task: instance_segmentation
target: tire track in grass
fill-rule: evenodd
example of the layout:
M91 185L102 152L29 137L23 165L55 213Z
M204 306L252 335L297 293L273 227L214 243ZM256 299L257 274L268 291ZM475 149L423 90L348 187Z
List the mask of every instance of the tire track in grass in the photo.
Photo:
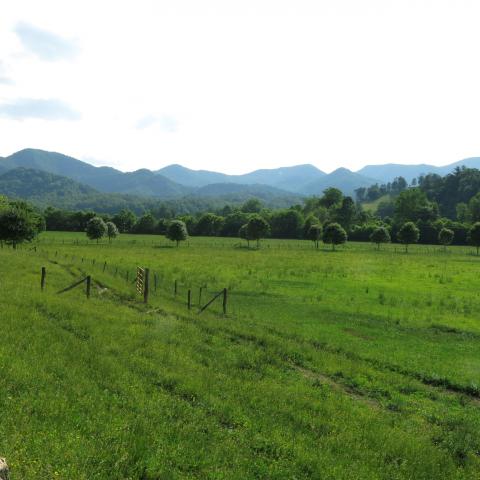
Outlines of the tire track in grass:
M433 387L445 393L450 393L466 395L475 403L480 405L480 389L474 385L464 385L453 382L446 377L434 376L410 370L395 364L389 363L372 358L365 357L337 346L315 340L310 340L295 334L286 334L271 327L264 327L267 333L284 340L296 342L298 346L307 345L317 350L341 356L351 361L365 363L377 370L395 373L420 382L426 386ZM210 334L217 332L221 332L228 335L233 335L240 340L254 343L261 348L266 348L266 340L251 334L246 334L234 329L232 325L227 328L221 325L217 326L213 332L212 328L199 322L188 316L174 313L177 319L191 323ZM115 301L141 312L146 313L144 304L139 304L127 298L125 294L118 292L113 288L102 282L94 280L103 289L107 288L111 296ZM75 274L69 266L50 260L52 262L63 268L74 277ZM165 314L173 314L162 309L153 309L152 313ZM300 362L297 367L306 368ZM336 382L344 388L349 388L343 384ZM77 267L80 272L84 273L82 269ZM311 374L319 374L313 370Z
M287 335L269 326L266 330L273 335L283 339L294 340L300 344L307 344L318 350L325 351L329 353L341 355L346 358L353 361L366 363L380 371L388 371L402 375L409 378L417 380L425 385L432 386L444 391L453 393L466 395L477 402L480 402L480 388L475 385L466 385L453 382L446 377L434 376L404 368L398 365L379 360L373 358L365 357L353 352L337 346L315 340L310 340L295 334L291 334Z
M338 393L343 394L372 408L380 408L381 406L378 401L342 383L335 380L330 376L315 371L290 358L288 354L277 351L277 358L282 364L299 373L302 377L329 385L332 390ZM215 329L196 321L189 316L178 314L173 314L176 319L187 323L193 325L205 334L212 336L216 336L220 335L231 340L234 338L240 339L247 343L254 345L254 347L264 350L268 347L268 342L253 335L242 334L220 326ZM160 308L156 308L147 310L143 304L137 304L127 300L118 292L113 288L109 287L104 282L96 281L97 284L102 290L107 289L114 300L129 308L134 309L139 312L150 315L172 315L172 314ZM161 378L157 378L151 381L153 386L178 399L186 402L195 407L206 407L199 398L193 398L188 394L177 390L177 386L167 381L166 384ZM75 276L75 273L69 265L63 265L55 261L57 265L63 267L70 275ZM220 423L224 423L224 419L220 418ZM210 415L213 413L207 408ZM84 274L83 269L79 269Z
M383 406L378 401L372 398L341 383L336 381L328 375L320 373L293 363L292 362L291 367L305 378L325 384L329 385L334 391L344 394L354 400L364 404L371 408L379 409Z

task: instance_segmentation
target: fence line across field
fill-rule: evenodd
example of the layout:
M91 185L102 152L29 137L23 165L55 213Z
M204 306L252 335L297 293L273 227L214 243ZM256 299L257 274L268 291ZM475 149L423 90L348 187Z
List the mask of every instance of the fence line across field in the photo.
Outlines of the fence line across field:
M84 283L86 283L86 294L87 298L90 298L91 286L91 276L89 275L85 277L76 282L57 292L57 294L61 294L71 290L80 285ZM43 269L42 271L42 279L43 277Z
M137 294L142 295L144 303L148 303L150 291L149 285L150 269L145 267L136 267L135 278L130 282L129 277L130 269L126 268L124 277L127 283L134 283ZM118 266L109 264L105 261L101 262L94 258L79 257L64 255L65 259L70 259L78 263L91 262L92 266L101 269L102 273L106 273L115 276L121 271ZM202 307L201 306L203 294L207 292L207 286L204 284L199 286L198 297L199 313L201 313L211 305L213 301L223 294L222 310L225 316L227 312L227 298L228 293L226 288L215 294L213 298ZM91 277L87 276L58 292L58 294L68 291L78 286L84 282L87 282L87 297L90 297L91 287ZM187 284L187 303L187 309L192 309L193 292L191 284ZM159 279L164 279L163 275L154 274L154 292L157 291L159 284L167 285L165 281L160 282ZM180 284L177 278L173 282L173 295L176 299L180 291ZM28 253L38 253L48 259L53 252L32 249ZM41 289L45 289L46 279L46 268L42 266L41 277ZM58 258L58 251L55 251L54 258ZM59 263L56 259L54 263Z

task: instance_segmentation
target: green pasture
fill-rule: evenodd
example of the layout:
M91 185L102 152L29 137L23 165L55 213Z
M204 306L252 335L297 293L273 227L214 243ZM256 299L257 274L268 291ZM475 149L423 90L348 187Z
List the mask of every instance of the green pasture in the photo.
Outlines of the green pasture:
M257 251L236 239L192 238L177 248L161 236L122 235L114 241L90 242L82 234L47 232L35 244L0 249L0 413L0 456L6 457L12 469L12 479L250 479L480 479L480 260L469 247L412 246L406 255L400 245L385 245L378 251L370 244L350 243L333 253L328 246L317 251L308 241L265 240ZM148 306L135 291L134 279L137 266L149 267L151 292ZM93 278L92 298L86 299L83 285L60 295L56 292L88 274ZM227 316L222 315L221 298L199 315L199 308L223 288L228 288ZM47 267L46 290L40 291L40 267ZM186 308L188 289L192 294L192 310Z

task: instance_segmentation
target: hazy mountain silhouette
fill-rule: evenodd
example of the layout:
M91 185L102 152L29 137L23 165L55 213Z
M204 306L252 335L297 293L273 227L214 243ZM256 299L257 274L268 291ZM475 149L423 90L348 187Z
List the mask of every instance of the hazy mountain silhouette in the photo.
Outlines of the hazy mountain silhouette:
M205 170L193 170L176 164L167 166L155 172L145 169L126 173L110 167L97 167L69 156L58 153L35 149L24 149L0 160L0 174L19 167L47 172L65 177L89 186L101 192L128 194L157 197L163 199L173 199L188 196L199 196L212 197L216 195L224 196L255 195L261 198L285 198L302 195L321 195L324 189L331 187L339 188L346 194L353 195L355 188L366 187L375 183L387 183L400 175L409 182L420 175L429 173L448 174L456 167L466 166L473 168L480 168L480 157L469 158L441 167L426 164L412 165L392 164L368 165L355 172L341 167L328 175L313 165L307 164L271 169L262 169L241 175L228 175L223 173ZM253 189L238 189L238 185L254 186Z

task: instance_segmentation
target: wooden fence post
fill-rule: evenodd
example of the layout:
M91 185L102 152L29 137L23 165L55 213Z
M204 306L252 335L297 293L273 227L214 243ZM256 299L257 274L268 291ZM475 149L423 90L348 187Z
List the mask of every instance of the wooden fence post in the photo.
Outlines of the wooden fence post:
M177 294L177 280L175 280L174 285L174 295L176 298Z
M42 267L41 270L41 290L43 291L45 287L46 269L46 267Z
M192 309L191 308L191 289L188 290L187 300L188 310Z
M224 288L223 291L223 314L226 315L227 311L227 288Z
M144 270L145 279L144 277L144 303L148 303L149 289L149 270L150 269L146 268Z
M202 299L202 294L203 288L202 285L199 289L199 299L198 303L200 307Z
M90 275L86 277L86 294L87 298L90 298L91 286L91 277Z
M103 267L103 271L104 273L107 265L107 262L105 260Z

